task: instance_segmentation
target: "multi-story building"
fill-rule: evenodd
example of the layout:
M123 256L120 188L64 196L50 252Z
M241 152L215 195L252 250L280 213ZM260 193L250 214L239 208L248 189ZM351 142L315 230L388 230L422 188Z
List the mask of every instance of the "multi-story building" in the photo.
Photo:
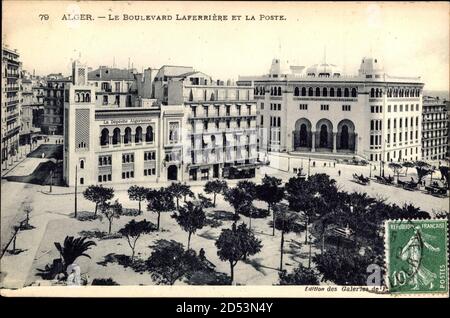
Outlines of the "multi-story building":
M446 101L435 97L424 96L423 99L422 124L422 158L425 160L437 160L445 158L447 152L448 142L448 118Z
M391 76L385 73L380 61L374 58L363 58L357 75L344 75L337 65L324 63L306 68L302 66L292 66L285 70L278 59L273 59L269 74L261 76L241 76L238 83L254 84L258 110L259 148L276 154L282 152L294 156L318 156L332 158L359 157L371 161L391 161L416 160L421 157L421 133L422 91L423 85L419 77L411 78Z
M96 105L110 106L114 105L118 107L134 107L137 102L136 95L137 97L136 70L111 68L104 66L100 66L99 68L93 71L89 71L88 76L88 82L96 88L95 101Z
M21 110L21 121L20 140L20 144L30 144L34 133L39 133L44 111L44 95L45 81L41 78L24 72L24 75L22 81L22 94L23 100Z
M64 92L66 85L72 81L69 77L65 77L61 74L51 74L47 76L47 82L45 87L44 100L44 110L43 121L41 127L42 133L50 135L63 135L63 124Z
M164 66L157 71L150 69L145 70L143 74L133 74L134 81L127 77L118 87L126 87L124 94L119 94L119 102L104 91L99 80L97 86L91 79L91 71L86 79L87 68L74 62L73 83L66 88L64 111L65 115L64 178L69 186L74 185L76 179L79 185L87 185L96 183L153 182L172 180L196 180L214 178L229 175L231 166L252 176L257 165L256 106L253 96L253 86L224 85L221 81L213 81L208 75L195 71L189 67ZM118 77L111 77L110 87L114 87ZM123 95L131 96L120 100Z
M139 95L139 100L136 104L116 103L116 98L106 98L107 103L103 103L103 98L94 98L105 94L101 87L88 82L88 69L76 61L73 65L73 82L65 88L64 117L64 178L67 185L73 186L77 179L78 185L85 185L101 183L140 182L156 182L159 178L160 157L158 152L159 146L159 128L160 109L154 100L145 98L145 94ZM128 94L120 94L120 96L128 96ZM100 90L101 94L97 94Z
M2 167L6 167L14 159L18 152L20 127L20 111L22 99L21 92L21 69L22 65L19 59L20 56L16 50L12 50L6 47L2 47L2 94L1 117L1 136L2 140L1 147L1 153Z
M256 104L253 97L253 86L235 85L230 82L226 85L221 81L213 81L209 75L195 71L192 67L163 66L156 75L154 85L155 97L161 101L162 126L164 139L162 152L165 156L163 168L168 180L204 180L231 175L231 167L236 168L249 176L253 176L257 165L257 153ZM171 106L170 114L168 111Z

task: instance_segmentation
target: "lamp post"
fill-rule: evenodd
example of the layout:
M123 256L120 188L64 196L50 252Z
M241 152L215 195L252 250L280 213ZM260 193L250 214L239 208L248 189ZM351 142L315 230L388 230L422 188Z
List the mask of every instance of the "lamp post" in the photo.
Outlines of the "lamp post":
M76 164L75 175L75 189L74 196L75 194L74 201L74 217L77 218L77 179L78 181L77 174L77 167L78 167Z
M53 171L55 170L51 170L50 175L50 184L49 191L51 194L52 190L53 178Z
M308 163L308 179L310 176L310 169L311 159L309 156Z
M312 252L312 235L309 235L309 255L308 264L308 268L311 268L311 258L312 254L311 256Z

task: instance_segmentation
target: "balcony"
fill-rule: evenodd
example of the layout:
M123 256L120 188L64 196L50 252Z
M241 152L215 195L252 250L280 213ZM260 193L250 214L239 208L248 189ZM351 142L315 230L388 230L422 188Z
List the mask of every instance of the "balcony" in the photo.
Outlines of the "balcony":
M19 90L19 86L17 85L11 85L13 86L7 85L5 89L6 92L12 92L17 91Z

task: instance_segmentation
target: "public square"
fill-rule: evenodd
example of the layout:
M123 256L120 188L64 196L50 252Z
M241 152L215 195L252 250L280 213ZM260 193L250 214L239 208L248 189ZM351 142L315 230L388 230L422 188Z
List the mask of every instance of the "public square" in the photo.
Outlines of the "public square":
M5 253L1 259L1 287L16 288L32 285L48 285L55 284L55 280L45 280L39 274L46 266L60 256L53 242L63 242L66 236L79 237L82 231L94 233L108 231L107 219L83 220L73 218L75 202L74 188L52 185L51 193L47 178L43 185L37 184L29 177L45 164L56 163L50 150L57 146L53 144L49 149L50 157L42 158L28 157L18 164L1 179L1 199L2 249L11 239L14 226L24 218L23 204L31 205L30 223L34 228L21 231L17 235L15 248L19 253ZM409 191L402 188L378 183L372 179L369 185L362 185L353 181L353 174L368 176L370 167L339 164L334 165L327 161L315 160L315 167L310 167L310 175L325 173L337 181L337 186L341 191L354 192L365 192L369 196L375 198L385 198L386 202L400 206L411 204L432 215L448 214L448 197L438 197L428 194L421 190ZM119 235L108 239L90 238L97 244L87 251L91 258L79 257L77 261L81 268L81 273L88 276L90 281L94 279L111 279L121 285L151 285L155 283L149 273L136 271L130 267L124 267L113 255L130 255L131 251L125 239ZM278 232L272 237L271 217L263 218L252 219L252 230L262 245L261 252L237 264L235 270L234 285L272 285L278 283L278 268L280 260L280 236ZM198 253L203 247L207 259L215 266L215 272L229 274L229 264L219 259L215 243L222 229L231 227L233 221L229 216L234 213L234 209L221 195L217 195L217 207L205 209L209 223L192 236L190 248ZM161 213L161 230L144 235L138 241L136 247L136 258L146 260L152 252L150 247L159 239L173 240L187 246L187 233L182 230L170 213ZM300 264L308 268L310 255L320 254L320 242L315 238L311 247L304 243L304 232L286 234L284 248L284 268L289 271ZM118 219L114 219L111 233L115 233L132 219L139 221L144 219L156 223L157 214L147 210L143 202L143 214L137 216L123 215ZM112 186L115 191L113 200L118 199L125 209L137 209L138 203L129 199L127 190L133 183ZM258 170L255 178L249 180L259 184L264 175L275 176L286 182L295 174L281 171L269 166L263 166ZM82 192L87 187L78 187L77 205L79 215L90 215L94 210L95 205L84 198ZM201 193L207 197L213 196L203 192L205 181L197 181L189 184L195 194ZM167 187L170 183L138 184L138 185L152 188ZM255 207L263 209L268 208L265 202L254 200ZM408 176L404 179L417 178L415 169L409 169ZM237 222L249 225L249 219L243 215ZM229 188L235 186L239 180L227 180ZM439 171L433 174L433 179L440 180ZM175 284L185 284L190 283L179 279ZM385 174L393 174L387 166ZM371 174L378 174L374 169Z

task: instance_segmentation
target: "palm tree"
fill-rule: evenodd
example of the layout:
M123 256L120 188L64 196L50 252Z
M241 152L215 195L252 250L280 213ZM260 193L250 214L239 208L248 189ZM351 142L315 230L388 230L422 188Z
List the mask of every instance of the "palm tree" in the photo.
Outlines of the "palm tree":
M60 254L63 261L64 267L64 271L66 270L67 266L73 263L78 257L82 256L91 257L85 253L91 246L95 246L97 244L93 241L84 241L88 238L84 237L75 238L71 236L66 236L62 247L59 242L54 242L55 245Z

